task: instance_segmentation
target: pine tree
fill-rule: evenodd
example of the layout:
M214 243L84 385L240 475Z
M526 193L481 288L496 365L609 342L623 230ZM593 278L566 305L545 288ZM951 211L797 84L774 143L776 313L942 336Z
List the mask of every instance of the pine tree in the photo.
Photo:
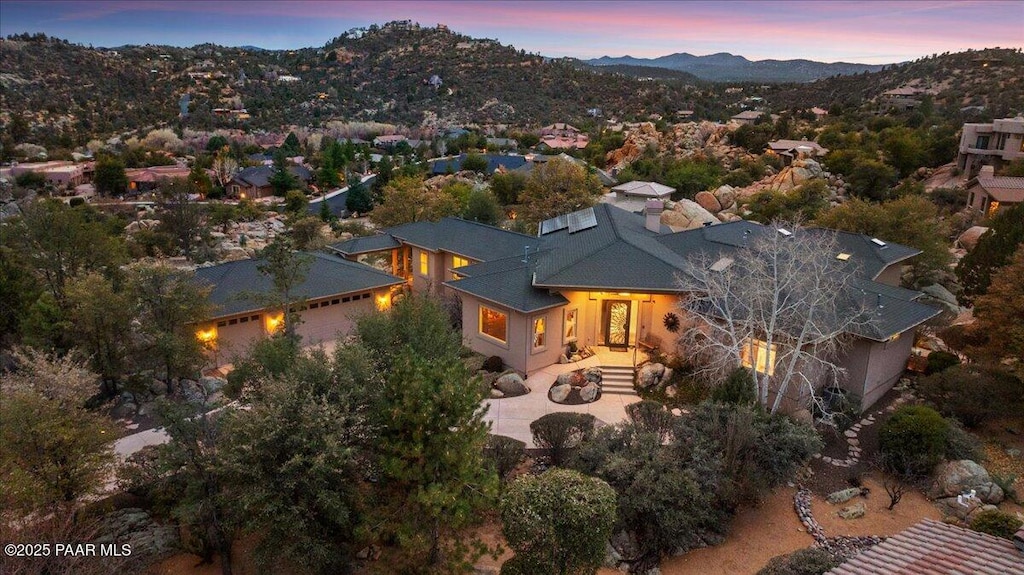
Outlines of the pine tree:
M298 180L289 170L290 166L283 151L279 150L274 154L273 173L269 179L269 182L273 189L276 196L284 197L288 191L296 188L298 184Z

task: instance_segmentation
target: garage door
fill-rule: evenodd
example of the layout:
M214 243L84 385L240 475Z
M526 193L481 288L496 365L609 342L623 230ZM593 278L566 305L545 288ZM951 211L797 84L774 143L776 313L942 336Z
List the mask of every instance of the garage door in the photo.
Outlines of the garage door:
M326 341L332 341L338 339L339 333L343 336L351 332L353 328L355 319L361 315L374 312L374 301L371 293L351 295L308 303L308 309L302 312L302 322L298 328L298 332L302 339L303 345L313 345Z

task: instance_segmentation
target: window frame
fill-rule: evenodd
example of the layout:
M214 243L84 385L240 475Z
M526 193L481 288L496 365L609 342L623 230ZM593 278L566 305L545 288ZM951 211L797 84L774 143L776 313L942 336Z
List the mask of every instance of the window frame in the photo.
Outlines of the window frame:
M539 353L547 350L548 334L548 325L546 315L539 315L531 318L531 349L532 353ZM540 326L541 331L538 332L538 326Z
M419 274L423 277L429 277L429 273L430 269L429 262L430 256L426 250L419 250Z
M458 255L452 254L452 264L451 279L454 280L460 279L461 275L456 271L458 268L465 267L470 265L469 259Z
M578 341L579 319L579 308L569 308L564 310L563 315L563 343L566 344ZM572 318L572 322L570 323L570 317ZM570 335L570 325L572 333Z
M491 308L481 303L478 307L478 335L485 339L498 344L504 347L508 347L509 327L509 313ZM484 318L487 311L504 317L504 332L503 339L484 331Z
M769 344L765 341L753 338L748 338L744 343L740 352L741 365L756 372L770 377L774 375L776 361L778 354L778 344L772 343L769 351Z

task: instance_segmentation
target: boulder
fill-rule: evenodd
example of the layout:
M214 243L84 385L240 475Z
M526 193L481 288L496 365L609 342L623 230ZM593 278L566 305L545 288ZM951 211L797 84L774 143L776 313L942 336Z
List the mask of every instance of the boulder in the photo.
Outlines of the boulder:
M688 228L690 224L690 219L681 212L674 210L664 210L661 215L661 223L675 230L683 230Z
M580 389L579 393L581 398L585 402L592 402L596 400L600 391L600 387L597 383L591 382Z
M198 382L209 395L220 390L228 383L223 379L214 377L204 376Z
M557 403L562 403L568 398L572 390L571 385L555 385L550 390L550 396L551 400Z
M500 390L495 388L491 388L489 394L490 392L490 398L495 399L499 399L505 397L505 394Z
M512 397L524 395L530 393L530 388L526 386L525 382L519 374L514 372L504 374L496 380L494 386L505 394L506 397Z
M705 224L716 224L720 222L715 216L695 201L684 199L676 203L673 210L682 213L689 221L688 228L694 228L701 227Z
M836 513L842 518L847 520L860 518L864 516L866 512L866 505L862 502L855 503L856 504L842 508Z
M638 386L644 389L652 388L660 382L665 370L665 365L658 363L650 363L641 367L637 374L637 380Z
M559 375L556 379L556 385L564 385L568 386L572 384L573 378L573 372L567 372Z
M150 384L148 388L150 393L155 396L162 396L167 394L168 388L166 383L158 379L154 379Z
M970 460L961 460L942 463L934 471L935 482L929 494L930 498L947 498L974 491L977 498L983 503L998 504L1003 501L1005 495L1002 489L993 482L988 472L979 464Z
M981 236L987 232L991 228L980 226L972 226L962 233L957 240L960 246L969 251L971 251L976 247Z
M856 487L852 487L834 492L829 494L826 499L829 503L834 504L844 503L861 494L861 489Z
M715 195L721 207L725 209L732 207L735 204L736 194L733 188L728 185L723 185L716 190Z
M138 410L138 405L132 401L125 401L120 403L111 410L110 416L115 419L129 419L134 416L135 416Z
M583 376L587 382L591 382L599 385L602 381L602 373L600 369L595 367L585 369L583 372Z
M706 191L702 191L697 193L694 199L699 205L710 213L714 213L720 211L723 207L717 197L713 193Z

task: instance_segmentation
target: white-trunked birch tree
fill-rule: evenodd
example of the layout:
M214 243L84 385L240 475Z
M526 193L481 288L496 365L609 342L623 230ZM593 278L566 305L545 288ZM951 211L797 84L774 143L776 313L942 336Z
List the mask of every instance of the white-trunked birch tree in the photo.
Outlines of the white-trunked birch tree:
M834 231L801 227L798 222L774 222L761 230L744 235L745 248L719 255L704 255L690 260L690 266L678 275L682 296L679 304L685 319L679 342L681 351L692 359L698 372L713 381L722 381L739 366L748 368L760 405L773 414L783 407L786 396L806 406L815 401L822 407L817 391L823 385L836 384L845 372L836 360L848 340L847 333L872 319L850 283L857 270L854 262L838 258L840 252Z

